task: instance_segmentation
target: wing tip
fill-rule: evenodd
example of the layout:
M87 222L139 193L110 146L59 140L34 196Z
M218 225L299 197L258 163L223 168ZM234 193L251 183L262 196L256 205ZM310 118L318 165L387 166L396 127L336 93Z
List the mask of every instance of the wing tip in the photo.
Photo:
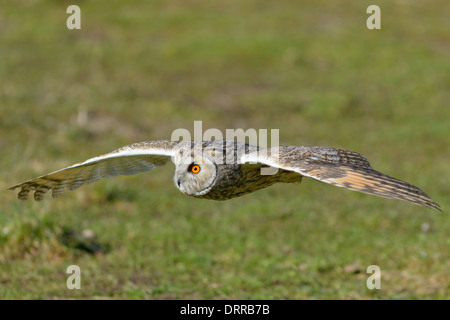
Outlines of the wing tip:
M42 187L37 189L31 188L25 183L23 184L19 184L8 188L7 190L11 190L13 191L18 188L22 188L21 189L17 194L18 199L23 201L28 200L28 199L30 192L33 192L33 196L34 200L39 201L41 201L48 190L52 189L50 188L42 188Z
M28 197L30 190L21 189L23 190L19 191L18 196L17 194L18 198L18 199L23 200L27 200L28 198Z
M429 203L425 204L425 206L426 206L433 209L438 211L440 212L444 212L440 205L436 202L430 200Z

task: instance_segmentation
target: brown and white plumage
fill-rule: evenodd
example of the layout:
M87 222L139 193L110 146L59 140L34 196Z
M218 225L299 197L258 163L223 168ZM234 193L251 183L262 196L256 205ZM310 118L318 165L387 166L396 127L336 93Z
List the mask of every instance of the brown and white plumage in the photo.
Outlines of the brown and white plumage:
M19 184L9 189L20 188L18 199L27 199L29 192L34 191L34 200L41 200L46 192L52 190L52 197L60 196L65 189L74 190L84 184L95 182L101 178L135 174L139 172L151 170L155 166L165 165L170 158L175 165L174 184L182 192L191 196L216 200L225 200L244 195L269 186L278 182L300 182L303 176L344 188L382 197L398 199L440 210L439 205L420 189L406 182L393 178L373 169L367 159L359 153L339 149L320 147L288 146L265 149L243 143L224 140L205 141L201 142L160 140L136 143L116 150L112 152ZM262 172L267 167L275 168L274 172L269 175ZM193 166L198 166L198 173L192 170Z
M165 164L169 160L173 153L172 146L177 142L165 141L153 141L133 144L103 155L89 159L84 162L75 164L71 166L25 182L14 186L8 189L22 188L18 194L18 198L22 200L26 200L30 191L34 191L34 200L42 200L46 192L52 189L52 197L58 197L67 189L74 190L80 187L84 184L90 184L102 178L114 177L118 175L131 175L150 170L155 166L160 166Z
M429 207L437 210L441 210L439 204L433 202L427 194L417 187L401 180L391 177L373 169L367 159L361 154L351 151L339 149L320 147L296 147L289 146L285 147L279 147L279 152L277 157L271 154L259 156L255 153L244 157L246 161L257 161L267 165L285 170L296 172L303 176L309 177L317 180L337 186L364 193L378 196L388 198L398 199Z

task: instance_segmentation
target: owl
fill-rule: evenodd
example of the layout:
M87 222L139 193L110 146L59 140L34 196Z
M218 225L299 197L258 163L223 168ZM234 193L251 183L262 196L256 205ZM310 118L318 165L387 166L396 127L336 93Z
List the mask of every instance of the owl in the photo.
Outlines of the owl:
M19 188L18 199L26 200L30 191L34 191L34 200L41 200L46 192L51 191L53 197L59 197L66 189L74 190L85 184L91 183L103 178L121 175L130 175L149 170L156 166L162 166L170 160L175 164L174 184L183 193L192 197L216 200L226 200L245 195L277 183L298 183L305 177L352 190L377 196L404 200L441 211L439 204L432 201L428 195L416 186L389 176L373 169L367 159L361 154L351 151L326 147L290 146L263 148L241 142L225 140L197 141L179 141L159 140L131 144L108 153L28 181L12 186L11 190Z

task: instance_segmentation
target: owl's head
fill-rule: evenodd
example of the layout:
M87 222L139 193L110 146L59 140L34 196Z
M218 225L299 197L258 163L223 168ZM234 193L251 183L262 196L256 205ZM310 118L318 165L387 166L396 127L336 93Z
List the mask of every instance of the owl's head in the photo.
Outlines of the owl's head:
M180 150L172 159L175 164L174 184L183 193L190 196L200 196L208 193L211 189L215 180L217 172L217 168L213 158L209 156L209 154L205 152Z

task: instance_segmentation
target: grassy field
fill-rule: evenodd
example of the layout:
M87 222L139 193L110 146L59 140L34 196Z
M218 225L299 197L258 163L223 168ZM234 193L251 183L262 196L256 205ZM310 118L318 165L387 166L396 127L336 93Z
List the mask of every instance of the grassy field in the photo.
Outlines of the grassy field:
M382 30L368 30L366 9L374 1L183 1L76 1L81 8L82 30L66 29L67 7L75 1L22 1L3 1L0 5L0 234L0 299L58 299L62 298L135 299L450 299L450 186L447 179L450 175L450 3L439 1L380 1ZM168 138L176 127L193 131L194 120L203 120L203 128L280 129L280 145L319 145L355 150L367 156L374 168L417 185L443 206L443 214L405 202L368 196L306 179L299 185L278 185L226 202L199 200L182 195L172 184L173 165L133 176L100 181L52 200L50 195L40 202L17 200L15 192L6 190L9 186L134 142ZM66 288L66 267L75 264L81 268L81 291ZM381 270L381 290L368 290L366 267L377 264Z

